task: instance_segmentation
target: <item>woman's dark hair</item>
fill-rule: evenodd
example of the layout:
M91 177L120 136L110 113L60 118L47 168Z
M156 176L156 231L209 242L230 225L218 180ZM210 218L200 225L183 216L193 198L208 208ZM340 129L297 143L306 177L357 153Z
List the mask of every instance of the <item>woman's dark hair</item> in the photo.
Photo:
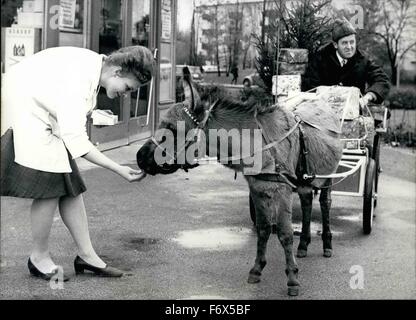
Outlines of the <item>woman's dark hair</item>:
M141 46L128 46L120 49L110 54L107 59L107 63L121 67L123 73L130 73L134 75L141 83L146 83L150 81L155 69L155 64L152 52L148 48Z

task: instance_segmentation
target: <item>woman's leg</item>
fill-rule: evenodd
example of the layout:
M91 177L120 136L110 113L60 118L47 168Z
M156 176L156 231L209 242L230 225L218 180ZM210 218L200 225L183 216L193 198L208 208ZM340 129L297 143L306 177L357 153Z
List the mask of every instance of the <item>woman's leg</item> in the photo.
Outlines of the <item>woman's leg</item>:
M33 249L30 258L33 264L43 273L51 273L56 267L49 254L48 242L55 212L58 205L59 198L55 198L53 199L38 199L33 201L31 208L31 225L33 241Z
M89 233L87 217L84 203L82 195L75 197L62 197L59 201L59 208L60 214L64 223L69 230L79 250L79 255L83 260L92 265L101 268L103 268L107 265L99 258L94 249L91 242Z

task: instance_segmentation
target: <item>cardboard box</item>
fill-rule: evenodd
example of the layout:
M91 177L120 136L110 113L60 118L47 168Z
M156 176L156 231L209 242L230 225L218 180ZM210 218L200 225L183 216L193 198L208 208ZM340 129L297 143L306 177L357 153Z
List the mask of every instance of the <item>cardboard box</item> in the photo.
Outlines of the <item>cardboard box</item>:
M278 75L304 75L306 72L307 64L294 63L280 62L279 63Z
M295 95L301 92L301 76L299 75L280 75L278 76L273 76L273 82L272 93L273 95L290 97L291 96ZM277 84L276 82L277 79Z
M307 64L308 62L308 55L309 53L307 49L299 49L285 48L280 49L280 53L278 61L281 62L285 62L291 64Z
M112 111L110 110L100 110L98 109L93 111L91 117L93 120L93 125L102 126L109 126L114 125L118 123L118 115L114 115Z

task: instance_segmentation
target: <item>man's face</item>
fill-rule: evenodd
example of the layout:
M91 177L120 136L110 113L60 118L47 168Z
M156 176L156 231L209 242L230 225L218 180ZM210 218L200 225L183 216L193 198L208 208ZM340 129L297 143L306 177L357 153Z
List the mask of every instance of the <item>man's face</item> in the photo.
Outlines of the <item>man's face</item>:
M122 96L130 92L137 90L140 85L140 83L134 75L129 73L125 74L118 70L114 75L109 78L107 87L106 88L107 96L111 99Z
M335 47L337 50L340 56L345 59L349 59L353 57L355 55L356 51L356 36L353 34L339 39L337 43L335 43Z

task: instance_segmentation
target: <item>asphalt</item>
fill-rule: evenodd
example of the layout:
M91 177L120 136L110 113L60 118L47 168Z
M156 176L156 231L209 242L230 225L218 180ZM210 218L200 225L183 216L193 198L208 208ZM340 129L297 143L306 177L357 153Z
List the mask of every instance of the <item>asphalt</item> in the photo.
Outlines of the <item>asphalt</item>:
M247 185L241 174L234 181L234 173L218 164L203 165L187 173L181 171L167 176L148 177L139 183L130 184L114 174L80 159L78 163L88 188L84 196L88 214L91 237L96 250L108 264L126 270L126 275L120 279L102 279L91 275L75 276L72 263L77 253L72 239L57 213L50 237L50 248L54 261L62 266L71 279L60 289L52 289L48 282L30 277L26 265L31 245L29 200L1 198L1 236L0 299L114 299L118 300L193 299L241 299L254 300L289 299L286 293L286 278L284 274L284 254L276 236L272 236L269 242L267 255L268 261L260 284L247 284L248 273L254 261L256 249L256 235L249 216ZM300 271L301 291L298 299L412 299L416 298L415 166L415 153L383 147L382 154L383 173L380 182L379 204L373 232L368 236L363 235L361 223L362 199L335 196L331 214L334 254L330 260L322 257L319 204L315 199L312 226L313 235L307 258L298 260ZM136 144L104 152L108 156L120 163L136 167L135 155L140 146ZM294 209L295 247L298 243L301 217L298 200L294 193ZM363 272L363 289L351 288L351 280L357 269Z

